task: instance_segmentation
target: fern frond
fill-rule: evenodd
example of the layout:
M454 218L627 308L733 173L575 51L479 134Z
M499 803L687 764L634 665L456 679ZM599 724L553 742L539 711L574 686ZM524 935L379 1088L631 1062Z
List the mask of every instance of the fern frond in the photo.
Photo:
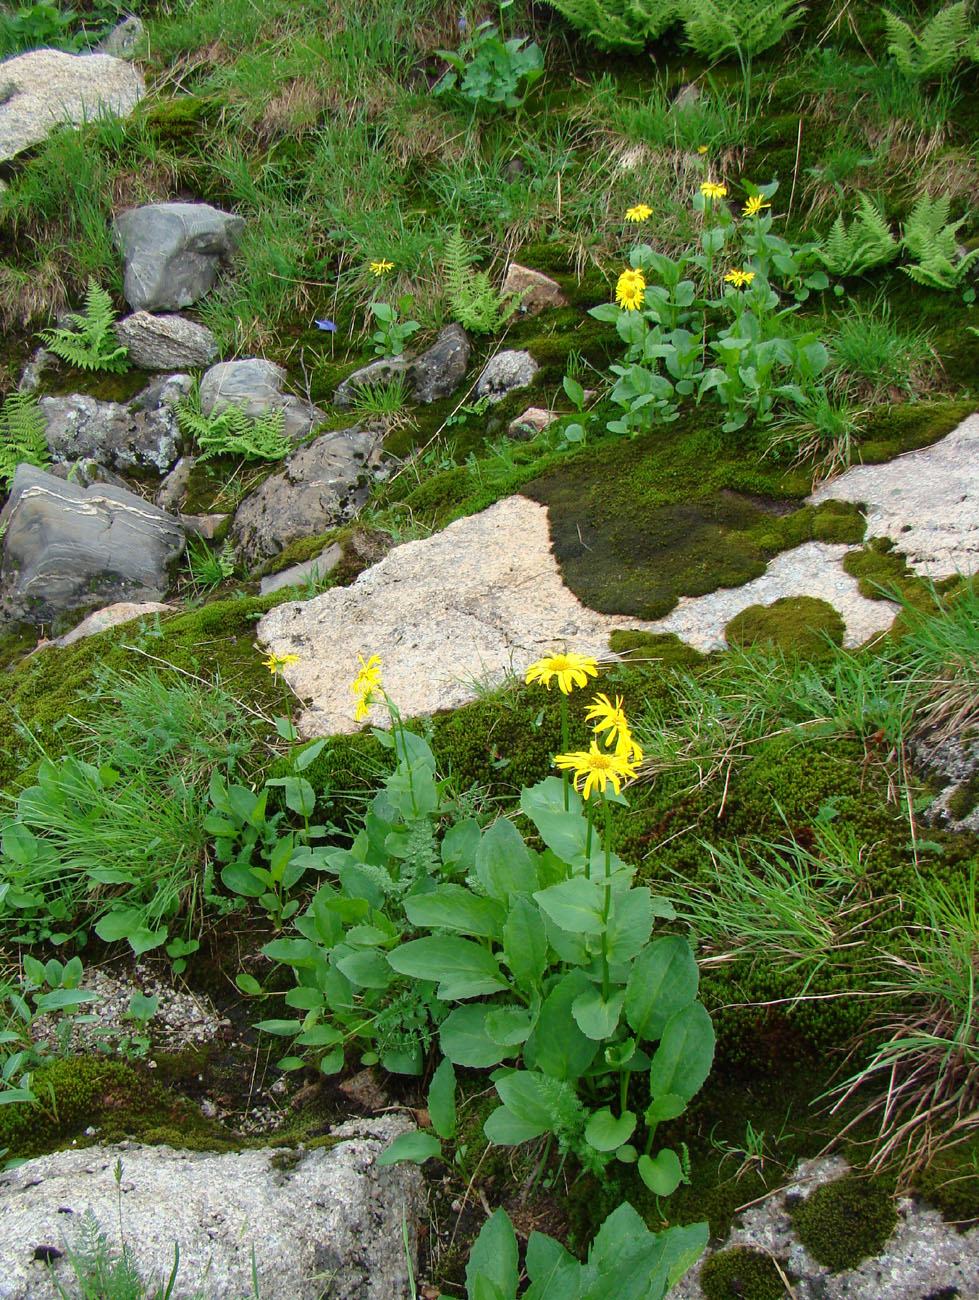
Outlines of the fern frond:
M129 369L128 348L120 344L114 332L115 315L110 295L89 277L84 313L70 313L68 319L73 329L55 328L42 330L39 335L45 347L61 359L78 368L122 373Z
M47 424L38 402L31 394L15 392L9 395L0 409L0 483L10 484L19 463L26 463L41 467L47 465L50 458L46 435Z
M505 301L495 288L486 272L474 270L475 254L457 226L450 234L446 244L444 263L447 296L451 315L471 333L494 333L513 315L519 304L519 298L510 295Z
M235 455L250 459L281 460L290 452L291 444L283 434L284 416L282 410L272 410L259 417L250 417L240 406L226 405L206 417L194 403L185 400L177 401L175 409L179 429L196 440L199 448L199 460L204 460L220 455Z
M969 20L967 0L962 0L943 8L926 22L918 34L903 18L888 11L884 15L888 42L887 51L894 59L900 71L909 78L922 79L935 78L950 74L961 61L971 57L977 34L972 30Z
M655 39L680 18L683 6L681 0L545 0L549 5L560 13L592 44L602 50L640 52L648 41Z
M682 7L685 41L699 54L713 61L731 54L749 58L766 50L783 38L801 19L805 8L796 5L796 0L767 0L766 4L755 0L686 0Z
M867 195L860 193L859 197L859 210L849 228L840 214L826 239L816 248L816 253L828 271L837 275L856 275L891 261L897 256L900 246L892 234L886 219Z
M934 198L926 194L917 201L904 226L902 245L916 261L912 266L901 268L916 282L936 289L951 290L959 287L979 255L979 248L967 253L961 253L956 238L965 218L952 223L948 221L950 206L949 196L943 195Z

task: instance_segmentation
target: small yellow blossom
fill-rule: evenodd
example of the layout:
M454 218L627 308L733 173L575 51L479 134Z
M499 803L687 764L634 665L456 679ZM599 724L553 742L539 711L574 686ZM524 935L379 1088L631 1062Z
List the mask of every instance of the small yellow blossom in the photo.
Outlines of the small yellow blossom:
M645 222L652 214L652 208L645 204L638 204L629 208L624 215L627 221L639 223Z
M351 691L359 697L355 712L355 721L360 722L367 717L370 705L374 702L375 693L382 690L380 677L381 659L376 655L372 655L365 664L362 656L358 655L360 668L354 681L350 687Z
M747 217L760 215L761 211L765 208L770 208L772 204L763 200L760 195L752 195L748 197L743 209L743 215Z
M581 791L586 801L594 788L604 795L607 784L611 784L616 794L620 794L621 781L632 779L636 776L636 767L625 756L601 750L593 740L588 751L577 751L555 756L554 763L561 771L572 771L575 788Z
M703 155L708 152L708 145L700 145L697 150L698 154Z
M394 264L384 258L370 263L370 270L377 278L393 270Z
M628 311L638 310L643 304L646 285L645 279L641 271L632 268L622 272L617 281L615 296L621 307Z
M594 723L593 729L598 737L606 730L609 734L602 738L609 747L613 746L622 732L629 732L628 723L622 707L622 696L615 696L614 704L604 693L595 696L592 703L585 712L586 719Z
M598 672L597 661L592 657L571 652L548 657L534 663L526 670L525 681L529 684L537 681L549 690L551 679L555 678L562 693L567 695L576 687L586 687L588 676L596 677Z
M299 657L294 654L278 655L271 652L263 662L270 672L274 677L284 666L299 662Z
M701 185L700 190L701 194L705 197L712 200L724 198L727 194L727 188L723 183L710 182L706 182Z
M755 272L750 270L735 269L729 271L724 277L724 281L731 284L736 288L741 288L746 286L750 286L755 276Z

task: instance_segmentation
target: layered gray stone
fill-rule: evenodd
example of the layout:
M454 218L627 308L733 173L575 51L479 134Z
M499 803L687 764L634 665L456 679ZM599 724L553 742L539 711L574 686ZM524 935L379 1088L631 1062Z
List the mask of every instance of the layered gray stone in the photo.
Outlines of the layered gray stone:
M282 392L288 374L284 368L263 358L247 358L238 361L222 362L211 367L201 379L199 392L202 414L209 415L225 406L235 405L252 417L260 417L273 410L283 411L283 434L293 442L308 435L312 429L325 420L325 412L295 395Z
M240 553L250 562L280 553L292 541L319 534L353 516L367 499L370 489L370 469L379 454L380 433L355 426L323 435L287 458L282 471L267 478L237 509L230 535Z
M316 583L326 578L343 558L343 549L338 543L333 543L317 556L264 577L260 580L260 595L265 595L282 589L289 586L302 585L308 582Z
M384 358L352 372L338 387L333 398L334 405L345 410L354 404L358 390L382 384L403 376L412 400L428 404L450 395L458 388L465 376L471 350L469 339L461 324L453 323L441 331L434 344L414 358Z
M408 1124L396 1115L346 1123L332 1131L337 1144L316 1150L270 1148L222 1154L131 1144L57 1152L0 1174L0 1300L56 1300L59 1294L44 1265L34 1262L35 1251L46 1245L62 1252L74 1246L86 1216L100 1224L114 1245L121 1233L149 1293L167 1282L179 1246L179 1265L171 1300L189 1300L203 1292L211 1300L239 1300L253 1294L253 1257L259 1295L299 1300L403 1300L409 1293L409 1263L401 1227L403 1223L414 1268L424 1192L420 1172L412 1165L378 1166L377 1157ZM74 1279L68 1258L53 1260L53 1277L69 1290Z
M83 488L23 463L17 468L5 507L0 514L3 548L0 564L0 608L7 617L36 625L52 621L66 611L123 600L160 600L168 584L168 571L184 550L184 533L178 521L133 493L106 483Z
M113 224L114 240L124 260L124 295L134 310L173 311L187 307L202 298L212 287L224 262L232 256L244 227L244 219L202 203L167 202L146 205L119 213Z
M211 364L217 354L217 344L213 333L204 326L177 315L154 315L145 311L139 311L118 322L114 329L120 342L129 348L129 359L133 365L146 370L170 371L202 368Z
M490 359L480 376L476 386L476 397L481 398L485 397L492 403L500 401L511 392L526 387L532 383L539 368L531 354L524 350L506 350L498 353Z
M106 53L72 54L50 49L41 49L15 56L0 63L0 161L7 160L45 139L55 126L64 123L79 124L105 116L128 116L145 92L144 78L129 62Z
M46 437L52 458L67 463L90 459L101 465L117 470L150 469L164 475L179 457L181 438L174 410L175 403L190 391L191 381L188 375L173 375L152 381L129 405L100 401L82 394L40 398L40 406L47 424Z

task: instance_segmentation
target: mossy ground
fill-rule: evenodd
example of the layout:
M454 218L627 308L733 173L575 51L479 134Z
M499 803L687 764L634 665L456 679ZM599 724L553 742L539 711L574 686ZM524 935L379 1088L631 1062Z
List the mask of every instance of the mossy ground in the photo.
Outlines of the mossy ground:
M892 1188L881 1180L851 1175L820 1187L795 1205L792 1212L793 1224L796 1232L812 1256L834 1272L855 1267L866 1258L878 1254L898 1223Z

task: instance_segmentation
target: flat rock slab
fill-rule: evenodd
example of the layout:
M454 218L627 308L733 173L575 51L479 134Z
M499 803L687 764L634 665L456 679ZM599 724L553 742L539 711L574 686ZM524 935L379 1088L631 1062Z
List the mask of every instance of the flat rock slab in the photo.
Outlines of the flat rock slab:
M217 345L214 335L207 327L173 314L157 316L145 311L139 311L118 322L115 327L117 337L129 350L129 359L133 365L148 370L170 371L201 368L210 365L217 354Z
M66 1292L57 1290L34 1255L38 1246L73 1247L86 1214L93 1215L112 1243L118 1247L120 1230L151 1295L166 1282L174 1263L174 1242L179 1243L179 1269L171 1300L189 1300L203 1292L211 1300L240 1300L253 1294L252 1248L260 1296L298 1300L401 1300L408 1295L408 1266L402 1234L402 1214L413 1256L417 1248L417 1228L424 1197L421 1175L415 1166L378 1167L375 1158L407 1125L396 1116L346 1123L333 1131L337 1145L308 1151L265 1149L226 1154L179 1151L130 1143L54 1153L0 1174L0 1300L55 1300ZM74 1275L66 1258L54 1261L54 1276L72 1294Z
M49 49L41 49L15 56L0 63L0 106L0 161L5 161L45 139L56 125L63 123L79 124L104 116L128 116L145 92L145 83L140 73L127 61L106 53L77 55Z
M810 500L816 504L828 498L867 503L868 537L888 536L918 572L937 580L957 573L970 574L979 571L979 413L967 417L956 429L931 446L905 454L883 464L855 466L814 493Z

